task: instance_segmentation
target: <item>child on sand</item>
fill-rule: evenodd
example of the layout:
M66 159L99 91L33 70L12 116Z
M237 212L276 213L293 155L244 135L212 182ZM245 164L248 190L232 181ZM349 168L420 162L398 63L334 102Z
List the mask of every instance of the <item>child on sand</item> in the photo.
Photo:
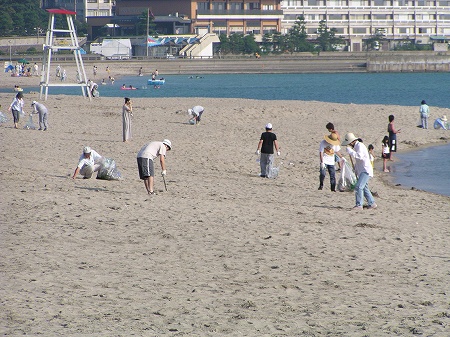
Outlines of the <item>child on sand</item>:
M372 167L374 167L374 147L371 143L368 147L369 156Z
M389 170L387 168L387 162L390 158L390 151L389 140L389 136L385 136L382 141L382 149L383 167L383 171L385 172L389 172Z

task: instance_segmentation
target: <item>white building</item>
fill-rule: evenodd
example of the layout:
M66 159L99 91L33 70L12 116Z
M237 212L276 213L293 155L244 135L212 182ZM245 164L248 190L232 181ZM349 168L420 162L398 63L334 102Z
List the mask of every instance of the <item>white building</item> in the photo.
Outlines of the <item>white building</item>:
M348 41L350 51L363 51L363 40L372 36L378 31L382 32L390 45L381 46L384 50L401 40L412 40L416 43L428 43L432 37L450 38L450 0L282 0L281 5L284 15L282 22L282 33L285 34L294 24L298 16L304 16L306 23L307 32L310 37L315 37L320 20L325 20L328 27L337 29L337 35L342 36Z
M45 8L64 8L68 10L74 10L77 14L77 19L81 21L87 21L87 17L106 16L112 16L113 11L112 10L115 4L115 0L42 0L42 6Z

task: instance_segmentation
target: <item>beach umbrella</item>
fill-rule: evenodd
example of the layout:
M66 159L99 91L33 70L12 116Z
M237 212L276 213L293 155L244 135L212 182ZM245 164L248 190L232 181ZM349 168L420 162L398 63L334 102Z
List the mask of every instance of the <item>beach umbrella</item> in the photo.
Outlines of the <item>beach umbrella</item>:
M24 64L29 64L29 63L26 59L22 58L23 59L20 59L16 62Z

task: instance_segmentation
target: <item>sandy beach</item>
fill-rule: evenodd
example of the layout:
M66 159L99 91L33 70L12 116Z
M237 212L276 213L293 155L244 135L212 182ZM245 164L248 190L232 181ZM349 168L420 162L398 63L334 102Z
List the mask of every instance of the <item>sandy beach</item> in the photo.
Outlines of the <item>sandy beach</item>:
M449 295L450 291L449 197L388 184L389 174L381 172L381 159L377 158L375 174L369 185L376 194L377 209L353 213L354 192L318 191L319 177L318 148L330 120L340 133L353 132L367 144L373 143L378 158L390 115L395 114L397 127L403 130L398 136L399 152L449 141L449 131L417 128L418 107L342 104L315 102L196 98L134 99L133 138L130 143L122 143L122 98L99 97L91 102L79 96L52 96L51 91L46 105L49 109L49 131L22 129L29 116L21 120L19 129L14 129L11 114L6 110L15 94L0 94L1 110L10 120L0 125L1 153L0 235L1 239L0 333L5 336L343 336L447 336L450 323ZM138 176L136 154L146 142L165 138L172 140L173 148L167 155L167 192L160 174L159 160L156 164L155 186L159 195L149 196ZM123 177L122 181L71 179L84 145L89 145L103 156L114 158ZM272 123L281 147L281 156L274 161L280 172L277 179L261 179L255 151L261 133L268 122ZM205 107L202 123L197 126L188 124L187 109L198 104ZM26 85L29 78L16 79L3 75L2 86ZM31 112L30 104L39 94L25 93L25 112ZM433 108L433 116L450 115L449 109Z

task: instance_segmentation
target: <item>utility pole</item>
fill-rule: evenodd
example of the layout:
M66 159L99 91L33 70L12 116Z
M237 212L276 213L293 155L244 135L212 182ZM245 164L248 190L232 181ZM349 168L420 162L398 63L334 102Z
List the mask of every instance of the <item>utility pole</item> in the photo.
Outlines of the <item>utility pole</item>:
M12 63L11 56L11 42L13 41L9 40L8 39L9 47L9 59L10 65Z
M148 7L147 12L147 20L146 35L146 39L145 37L146 43L146 53L147 59L149 55L148 54L148 44L149 28L149 14L150 10Z

